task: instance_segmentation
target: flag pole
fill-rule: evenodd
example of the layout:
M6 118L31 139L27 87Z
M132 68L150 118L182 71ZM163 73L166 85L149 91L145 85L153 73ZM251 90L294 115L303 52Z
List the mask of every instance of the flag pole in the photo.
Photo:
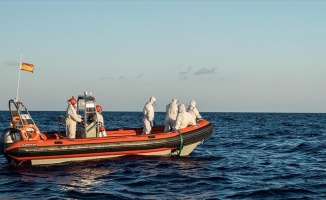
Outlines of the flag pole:
M20 80L21 67L22 63L22 53L21 51L21 56L19 66L19 74L18 79L17 90L16 97L15 101L18 102L18 95Z

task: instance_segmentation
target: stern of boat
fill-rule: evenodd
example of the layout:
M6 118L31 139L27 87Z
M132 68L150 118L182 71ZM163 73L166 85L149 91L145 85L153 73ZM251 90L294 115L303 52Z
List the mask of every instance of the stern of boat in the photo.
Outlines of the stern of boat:
M9 128L4 130L0 138L0 150L3 155L5 150L5 149L9 146L16 142L17 141L22 141L21 134L20 130L13 128Z
M18 141L21 141L22 139L20 130L13 128L6 128L2 133L0 137L0 150L3 155L4 155L8 162L9 163L12 165L15 165L16 163L16 161L12 159L7 155L6 154L6 149L13 144Z

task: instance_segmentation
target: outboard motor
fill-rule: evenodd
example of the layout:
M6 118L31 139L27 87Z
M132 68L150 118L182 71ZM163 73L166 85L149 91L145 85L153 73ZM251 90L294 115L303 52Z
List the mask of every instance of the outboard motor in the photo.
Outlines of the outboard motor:
M18 141L22 140L21 134L20 130L13 128L8 128L3 131L3 133L0 138L0 150L2 154L4 154L4 150L9 146L15 142Z

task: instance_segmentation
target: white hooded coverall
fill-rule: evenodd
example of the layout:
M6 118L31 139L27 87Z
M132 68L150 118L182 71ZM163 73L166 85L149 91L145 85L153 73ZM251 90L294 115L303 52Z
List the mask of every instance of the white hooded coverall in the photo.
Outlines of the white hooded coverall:
M153 123L154 119L154 108L153 106L155 105L156 101L155 97L150 97L150 98L149 102L146 103L143 109L143 113L144 117L143 118L143 134L150 134L151 132L152 126L151 128L151 123Z
M81 122L82 120L80 115L77 115L77 113L73 105L69 102L68 101L68 106L66 112L66 126L67 134L66 134L68 138L76 138L76 122Z
M104 126L104 120L102 114L101 114L98 112L96 112L96 115L99 126ZM99 131L99 137L103 137L107 136L106 132L105 131L101 131L100 133Z
M196 103L195 100L191 100L189 107L187 108L187 112L191 113L193 118L196 120L198 119L202 119L201 114L200 116L199 112L196 107Z
M192 115L188 112L185 111L185 107L184 104L180 104L179 107L178 115L176 121L175 130L186 128L189 125L196 125L196 121L192 118Z
M165 123L165 127L164 132L168 132L171 131L174 126L175 128L175 124L178 112L178 104L177 106L178 101L177 99L173 99L171 103L166 106L166 112Z

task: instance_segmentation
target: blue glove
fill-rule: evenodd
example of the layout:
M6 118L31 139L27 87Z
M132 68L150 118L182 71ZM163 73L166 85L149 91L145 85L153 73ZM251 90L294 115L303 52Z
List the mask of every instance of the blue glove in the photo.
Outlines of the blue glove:
M150 123L151 128L152 127L154 127L154 122L152 120Z

